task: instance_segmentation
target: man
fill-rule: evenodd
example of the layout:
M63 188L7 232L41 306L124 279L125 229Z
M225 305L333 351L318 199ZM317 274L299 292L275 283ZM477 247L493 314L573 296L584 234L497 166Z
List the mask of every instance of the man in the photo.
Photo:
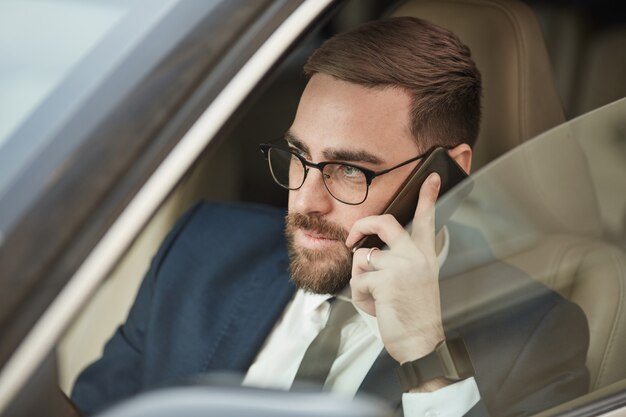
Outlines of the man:
M311 56L304 70L310 78L284 144L264 147L275 181L290 191L285 231L281 212L266 207L233 205L197 205L178 222L155 256L127 320L108 343L101 359L85 370L77 382L72 397L81 410L90 413L150 387L175 383L208 371L230 371L244 374L244 385L289 389L299 377L317 338L341 301L349 297L356 308L340 325L339 346L329 370L322 375L323 388L352 395L361 390L383 396L407 415L423 415L427 409L449 415L519 415L532 413L585 393L588 375L584 366L588 336L584 314L571 304L508 267L497 267L497 275L467 274L461 279L439 280L439 270L458 254L464 239L477 244L470 231L444 229L435 236L434 205L442 181L433 173L421 188L410 233L391 216L381 214L400 185L428 151L439 145L468 173L471 167L472 147L478 132L480 113L480 77L467 48L450 32L417 18L396 18L367 24L329 40ZM521 287L534 296L488 315L475 312L444 326L441 303L491 287ZM441 348L463 339L473 366L458 379L437 372L401 386L395 374L402 363L405 376L442 352ZM377 234L389 247L381 251L362 247L352 254L351 249L363 236ZM541 364L550 351L559 350L559 359ZM563 349L558 342L568 339L573 342Z

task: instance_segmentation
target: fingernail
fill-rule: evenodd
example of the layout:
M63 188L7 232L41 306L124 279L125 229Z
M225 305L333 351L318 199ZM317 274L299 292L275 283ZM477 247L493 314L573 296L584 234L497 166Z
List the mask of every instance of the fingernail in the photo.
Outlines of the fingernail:
M430 183L433 185L434 185L438 186L440 182L440 178L438 174L431 174L429 178Z

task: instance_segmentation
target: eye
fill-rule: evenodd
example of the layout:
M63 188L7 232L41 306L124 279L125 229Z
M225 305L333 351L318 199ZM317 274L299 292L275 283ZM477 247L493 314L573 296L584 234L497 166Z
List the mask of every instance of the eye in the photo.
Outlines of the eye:
M362 175L362 171L359 169L355 167L347 165L341 165L341 172L344 176L349 177L357 177Z
M328 179L339 184L346 184L359 185L364 182L366 178L364 172L357 167L339 163L332 163L325 166L324 171L325 179Z

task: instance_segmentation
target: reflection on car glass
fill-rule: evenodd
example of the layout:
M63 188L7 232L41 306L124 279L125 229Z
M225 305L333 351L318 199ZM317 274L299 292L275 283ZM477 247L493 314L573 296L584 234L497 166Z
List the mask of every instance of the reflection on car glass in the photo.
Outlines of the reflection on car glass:
M626 100L622 100L551 131L512 152L475 176L475 188L451 220L476 236L468 237L469 249L456 260L450 259L450 281L464 271L469 272L470 280L477 276L491 276L494 281L510 280L513 275L523 277L517 283L496 291L488 286L474 287L470 285L466 289L483 294L477 305L461 305L460 301L466 294L457 294L449 301L456 307L451 310L449 319L454 322L479 313L487 306L491 310L514 309L526 299L542 297L541 291L537 291L537 282L577 304L584 313L592 336L586 356L590 391L602 388L626 377L626 368L613 350L612 343L617 343L615 324L623 319L622 311L614 307L623 303L626 258L625 249L626 201L622 193L615 190L624 188L626 149L621 145L624 129L623 115L626 107ZM550 359L557 363L574 345L571 336L563 339ZM447 285L443 277L442 286Z

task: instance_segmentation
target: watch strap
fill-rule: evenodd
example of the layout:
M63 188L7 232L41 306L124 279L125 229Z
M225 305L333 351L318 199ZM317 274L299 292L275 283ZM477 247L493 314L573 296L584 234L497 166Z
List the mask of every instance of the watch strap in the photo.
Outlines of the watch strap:
M434 351L416 360L403 363L398 370L398 375L401 385L405 392L417 387L428 381L440 378L444 378L450 381L457 381L465 379L474 375L474 370L463 339L461 337L448 340L444 340L437 345Z

